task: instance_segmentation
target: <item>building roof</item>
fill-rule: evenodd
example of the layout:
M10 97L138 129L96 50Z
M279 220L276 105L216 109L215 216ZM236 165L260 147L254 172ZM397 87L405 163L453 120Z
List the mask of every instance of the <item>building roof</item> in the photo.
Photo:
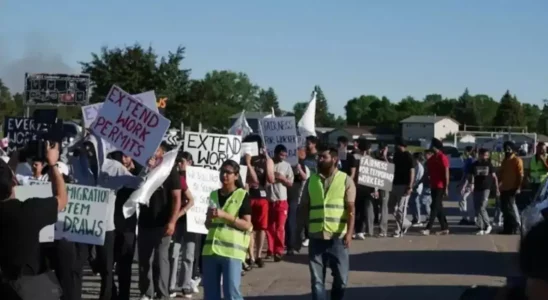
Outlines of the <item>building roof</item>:
M452 118L445 116L425 115L413 115L399 122L402 123L428 123L432 124L436 123L445 119L449 119L460 125L461 124Z

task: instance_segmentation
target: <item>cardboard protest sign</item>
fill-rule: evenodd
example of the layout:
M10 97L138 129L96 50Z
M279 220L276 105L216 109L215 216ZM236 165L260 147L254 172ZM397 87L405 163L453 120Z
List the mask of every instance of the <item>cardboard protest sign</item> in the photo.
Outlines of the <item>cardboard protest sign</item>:
M360 163L358 177L358 184L380 189L380 190L391 191L392 189L392 183L394 176L394 164L379 160L375 159L369 156L365 156L361 158Z
M7 150L8 153L10 153L16 149L24 146L30 141L36 140L37 133L43 131L48 131L52 124L40 123L36 123L33 118L15 117L4 117L4 134L8 139L9 144Z
M60 239L64 238L69 241L97 245L103 245L108 221L113 217L115 197L115 193L109 189L72 184L67 184L67 192L69 200L64 210L58 213L58 221L55 227L55 239Z
M21 201L25 201L31 198L44 198L53 196L52 195L51 187L49 183L45 181L46 185L22 186L17 186L14 188L15 192L15 197ZM55 224L51 224L43 228L42 229L39 234L39 242L42 243L53 242L54 240Z
M146 165L148 160L154 153L160 144L165 133L169 129L170 121L148 107L144 105L132 96L116 86L113 86L90 129L93 133L110 143L125 154L131 157L142 165Z
M31 185L29 186L40 185L49 185L50 183L50 181L39 180L29 179L27 181L26 179L26 184Z
M255 142L245 142L247 143L242 143L242 156L246 154L248 154L251 156L258 156L259 154L258 144Z
M188 166L186 170L186 180L190 191L194 199L194 205L187 213L187 230L194 233L207 234L208 231L204 224L205 224L206 216L210 201L210 196L211 192L221 188L220 175L220 171L197 167L192 167ZM240 166L240 176L244 182L247 175L247 168L244 166Z
M293 117L278 117L274 118L264 118L260 120L261 132L263 136L266 147L271 158L274 154L274 150L277 145L284 145L287 149L287 157L286 161L292 165L296 165L298 161L297 152L297 132L295 118Z
M98 103L80 107L82 111L82 116L85 128L89 128L93 122L96 118L98 113L102 107L104 103ZM157 104L156 100L155 91L149 91L139 94L133 96L143 104L150 108L154 111L158 112Z
M193 159L194 165L206 168L217 169L221 166L223 162L229 159L233 160L239 163L241 156L242 145L240 136L207 133L185 132L185 136L184 149L192 155Z

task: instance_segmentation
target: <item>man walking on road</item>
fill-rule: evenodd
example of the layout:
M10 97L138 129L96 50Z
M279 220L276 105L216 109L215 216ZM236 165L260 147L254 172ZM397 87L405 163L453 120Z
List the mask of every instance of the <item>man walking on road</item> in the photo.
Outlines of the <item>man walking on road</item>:
M388 205L390 210L392 210L396 221L397 228L393 236L397 238L404 235L412 224L407 218L407 207L409 199L413 189L415 176L415 170L414 161L411 153L407 150L407 146L400 137L396 144L396 149L393 160L395 168L394 173L393 187L390 196Z
M309 266L311 278L312 300L323 300L327 299L325 284L326 267L330 266L334 278L331 293L330 300L340 300L344 298L345 289L348 281L349 265L349 248L352 238L355 214L354 204L356 193L356 188L352 179L343 172L337 169L338 155L338 149L331 148L318 150L318 173L312 175L306 184L304 189L299 212L299 223L301 228L307 224L309 229Z
M435 154L427 161L427 166L431 190L431 194L432 200L430 217L427 225L425 229L420 232L424 235L429 235L436 217L437 217L440 223L441 231L437 234L444 235L449 234L448 223L443 208L443 197L448 195L448 190L450 178L449 177L449 161L446 155L442 151L443 145L441 141L433 137L431 144L431 147Z
M499 170L500 174L500 192L501 208L503 215L503 229L501 234L515 234L518 232L520 223L520 218L516 202L516 196L520 194L522 184L524 175L523 162L514 152L514 143L508 141L503 144L505 155L505 157L502 162Z

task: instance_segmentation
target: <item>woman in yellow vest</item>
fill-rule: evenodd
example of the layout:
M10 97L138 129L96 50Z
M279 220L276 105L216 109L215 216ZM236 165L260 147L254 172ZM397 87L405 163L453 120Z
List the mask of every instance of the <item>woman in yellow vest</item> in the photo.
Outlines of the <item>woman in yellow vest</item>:
M202 255L203 263L203 276L204 300L221 300L221 276L223 289L224 299L229 300L243 300L240 290L242 264L245 260L252 230L251 217L251 204L247 193L243 188L242 182L239 178L240 165L233 160L226 160L220 168L220 180L222 184L221 189L212 192L210 196L210 204L205 225L209 229L204 245Z

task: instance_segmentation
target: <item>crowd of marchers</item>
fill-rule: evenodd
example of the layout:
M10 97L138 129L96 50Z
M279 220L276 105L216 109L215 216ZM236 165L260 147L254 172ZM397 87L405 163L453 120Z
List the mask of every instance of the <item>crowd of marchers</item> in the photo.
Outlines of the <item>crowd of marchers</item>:
M88 264L93 272L101 276L99 299L130 299L132 267L136 251L139 265L139 290L141 299L169 299L179 294L190 299L202 284L205 299L243 299L240 289L241 277L254 268L265 268L265 260L282 261L285 255L295 255L305 246L308 250L313 299L325 299L325 266L332 268L334 279L330 299L343 299L348 280L349 264L348 248L352 241L373 237L402 237L413 227L420 228L420 235L434 234L434 221L438 220L440 227L435 234L446 235L451 232L442 206L450 187L449 162L441 141L433 138L430 149L423 152L410 153L405 142L400 139L395 142L395 153L388 155L388 145L381 145L373 152L371 142L362 138L352 142L342 136L338 140L338 149L321 145L316 137L310 135L298 150L298 162L294 167L286 161L289 150L283 145L276 146L270 158L260 135L248 135L242 142L256 142L260 153L256 156L244 155L239 163L227 159L219 169L220 189L211 192L206 222L208 234L202 235L187 231L186 214L194 203L191 190L186 183L186 168L193 165L192 154L181 149L169 176L152 195L148 205L139 206L139 214L125 219L122 208L130 196L143 182L142 174L157 167L164 154L172 149L170 145L162 143L146 166L141 166L120 151L104 155L101 139L89 134L72 148L67 156L60 159L58 145L48 145L45 158L25 157L15 150L8 159L0 161L0 199L7 199L0 202L0 265L3 281L1 294L3 299L31 299L37 295L42 299L82 299L83 268ZM520 222L516 199L520 192L524 178L523 162L515 153L513 144L508 142L504 144L505 157L498 171L491 165L488 149L467 149L463 176L460 186L461 196L462 225L477 226L479 235L488 234L502 221L501 234L513 234L519 232ZM65 183L102 187L116 192L115 210L107 225L104 245L97 246L62 240L41 244L38 239L41 228L57 222L57 214L64 209L68 201ZM358 184L359 164L364 155L394 164L394 176L391 190L387 191ZM53 197L17 200L13 189L30 179L50 181ZM536 154L531 163L530 181L535 190L548 174L544 144L538 144ZM493 189L497 197L500 212L493 222L486 209ZM240 178L240 166L247 166L247 178ZM388 220L393 217L396 225L393 231L389 231ZM350 149L344 159L339 159L341 148ZM408 220L408 209L413 218Z

